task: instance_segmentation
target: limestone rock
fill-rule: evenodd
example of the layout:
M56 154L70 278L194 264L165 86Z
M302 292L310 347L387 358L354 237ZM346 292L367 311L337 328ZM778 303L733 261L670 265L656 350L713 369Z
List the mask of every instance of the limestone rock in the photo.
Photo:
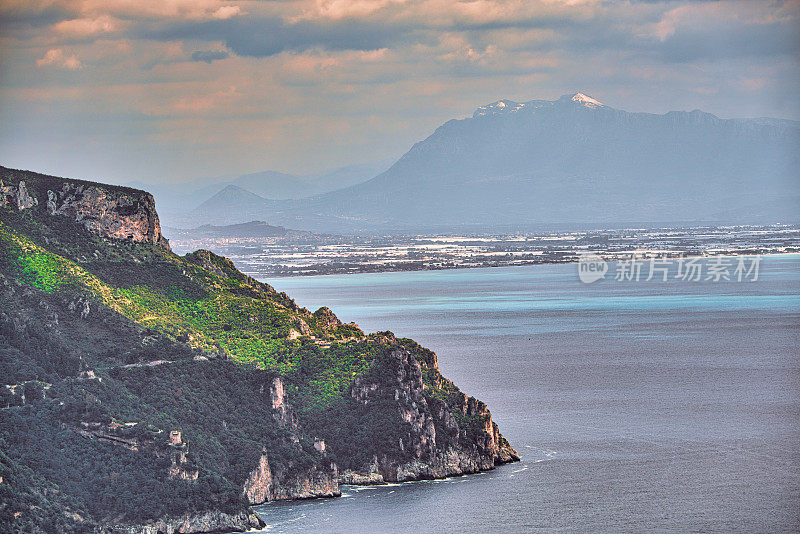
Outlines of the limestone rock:
M447 404L442 400L425 397L421 363L406 350L396 349L389 354L393 376L377 378L367 375L356 379L351 389L351 398L367 406L372 400L392 395L397 403L399 419L408 424L410 431L399 440L396 451L374 458L371 464L343 472L339 482L345 484L369 484L444 477L478 472L491 469L498 465L518 460L518 454L501 435L497 426L491 419L491 414L484 403L461 393L455 408L471 426L471 437L466 439L466 429L460 427ZM437 365L434 357L432 367Z
M266 451L264 450L257 466L250 474L244 484L243 493L247 500L251 504L258 504L263 503L273 498L273 486L272 473L268 461Z
M42 198L48 214L54 216L58 215L68 217L82 224L89 230L103 237L153 243L169 248L168 242L161 234L161 227L155 208L155 200L150 193L133 189L82 183L74 180L62 179L61 188L46 189L47 199ZM5 176L6 183L0 179L0 206L12 206L19 210L31 209L39 205L36 190L36 179L54 179L28 172L29 182L22 180L17 181L17 173L7 172ZM44 189L37 194L44 197Z
M165 517L153 522L142 525L110 525L108 531L118 534L186 534L218 532L243 532L252 529L261 528L265 526L264 522L252 511L244 511L237 514L228 514L214 510L204 512L188 514L175 517Z
M0 179L0 206L14 205L19 210L28 209L38 205L38 200L34 197L30 195L27 189L25 181L21 181L15 186L11 184L5 185Z
M151 194L144 192L129 193L111 192L94 185L86 187L69 182L65 182L60 192L51 196L48 191L48 210L54 215L67 216L84 225L87 229L104 237L159 244L168 248L168 244L161 234L161 228L155 208L155 201Z

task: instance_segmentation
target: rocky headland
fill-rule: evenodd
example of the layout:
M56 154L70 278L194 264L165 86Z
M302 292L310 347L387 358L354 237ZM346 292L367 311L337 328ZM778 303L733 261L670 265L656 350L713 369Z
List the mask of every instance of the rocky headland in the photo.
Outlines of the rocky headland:
M353 323L343 323L326 307L311 313L284 294L239 272L230 261L203 250L181 257L172 253L161 230L152 195L143 191L0 168L0 343L7 347L0 360L0 442L3 454L0 458L0 526L9 531L49 529L56 532L182 533L248 530L261 522L248 506L275 500L339 496L341 484L374 484L476 473L520 458L503 436L485 404L463 393L439 372L436 354L407 339L400 339L388 332L365 334Z

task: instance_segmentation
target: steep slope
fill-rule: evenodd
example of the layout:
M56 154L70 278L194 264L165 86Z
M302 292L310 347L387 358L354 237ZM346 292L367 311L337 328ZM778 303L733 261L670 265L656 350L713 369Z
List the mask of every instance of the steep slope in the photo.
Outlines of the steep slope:
M367 483L437 477L480 471L519 458L500 433L485 404L463 394L439 373L435 355L411 341L385 333L366 335L354 324L344 324L326 307L313 313L296 305L288 296L239 272L230 261L203 250L179 258L161 236L151 197L145 192L0 168L3 195L0 210L0 395L0 468L3 472L0 531L125 532L244 530L259 523L247 506L271 500L338 495L340 482Z
M796 170L800 164L800 129L797 122L772 119L724 119L699 111L660 114L634 113L614 109L580 92L553 101L535 100L524 103L502 100L477 109L471 118L447 121L428 138L416 144L386 172L365 183L307 200L265 206L259 217L276 224L288 224L284 217L294 217L290 227L309 230L379 229L399 232L454 228L535 228L551 224L573 225L668 224L700 222L765 223L798 221L800 186ZM770 206L769 211L752 206Z

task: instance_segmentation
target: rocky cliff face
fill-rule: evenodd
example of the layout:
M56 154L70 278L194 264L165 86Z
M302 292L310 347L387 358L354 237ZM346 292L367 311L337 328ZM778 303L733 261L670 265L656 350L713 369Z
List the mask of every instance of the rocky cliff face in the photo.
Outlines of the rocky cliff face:
M267 449L263 449L258 463L248 476L243 486L243 494L249 503L253 505L275 500L298 499L317 497L331 497L340 495L338 469L335 462L323 460L308 467L293 469L270 466ZM284 428L292 433L295 443L299 443L303 431L298 422L293 410L287 400L285 385L279 377L274 377L267 388L262 386L262 393L268 394L267 404L271 409L273 418Z
M241 532L263 527L265 523L252 511L229 514L217 511L210 511L201 513L187 514L176 517L166 517L154 522L141 525L109 525L103 530L109 534L175 534L225 532Z
M161 234L161 227L155 208L155 200L150 193L133 189L59 178L0 167L0 206L12 206L19 210L34 209L44 209L52 216L65 216L83 224L88 230L105 237L158 244L169 249L168 241Z
M493 468L497 465L519 460L519 455L501 435L485 404L458 391L452 394L449 403L427 393L428 388L423 380L423 374L428 373L432 380L441 382L437 386L453 385L440 375L435 357L432 353L431 361L422 363L404 347L390 352L392 374L379 377L368 375L356 379L351 389L351 396L364 406L387 396L395 398L400 419L408 424L406 434L398 440L396 449L374 456L371 463L343 472L339 482L349 484L370 484L436 478L473 473Z

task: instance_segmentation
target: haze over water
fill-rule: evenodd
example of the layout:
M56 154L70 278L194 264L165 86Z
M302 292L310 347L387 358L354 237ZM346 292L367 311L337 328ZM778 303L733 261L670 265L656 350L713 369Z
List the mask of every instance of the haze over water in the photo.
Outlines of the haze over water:
M446 480L367 488L343 487L344 498L270 504L257 508L272 532L432 532L607 531L756 531L787 532L800 530L800 302L800 256L766 257L757 282L618 282L607 280L588 285L579 282L575 264L482 269L310 277L268 280L310 310L326 304L344 321L356 321L365 331L388 330L414 339L438 353L441 371L466 393L486 401L503 433L522 455L522 461L484 474Z

